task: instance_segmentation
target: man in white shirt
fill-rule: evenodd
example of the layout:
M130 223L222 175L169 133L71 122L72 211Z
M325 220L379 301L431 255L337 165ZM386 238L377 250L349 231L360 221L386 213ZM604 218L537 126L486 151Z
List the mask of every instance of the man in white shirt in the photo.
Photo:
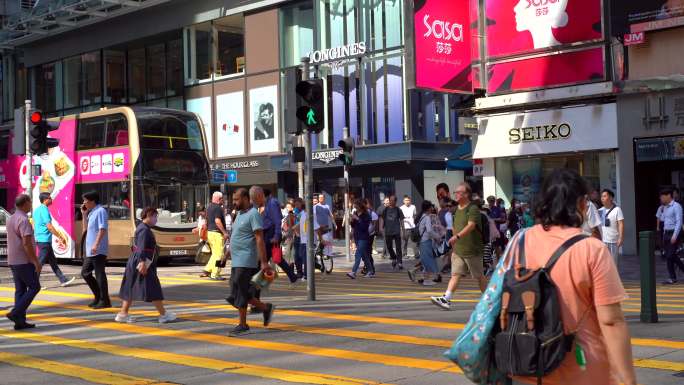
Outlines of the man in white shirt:
M599 227L601 224L601 220L597 209L595 205L589 200L587 200L587 211L585 215L584 222L582 225L582 229L583 233L589 236L592 236L600 240L602 239Z
M601 200L603 207L598 211L601 219L601 228L602 240L608 247L617 267L618 265L619 250L623 243L624 235L624 217L620 207L614 205L614 192L608 189L604 189L601 194Z
M410 231L417 226L415 224L415 219L417 215L417 211L416 206L412 204L411 199L408 195L405 195L403 201L404 204L400 207L403 215L402 238L402 248L406 253L407 258L408 256L408 247L410 240ZM416 254L415 245L413 245L413 249L414 255Z

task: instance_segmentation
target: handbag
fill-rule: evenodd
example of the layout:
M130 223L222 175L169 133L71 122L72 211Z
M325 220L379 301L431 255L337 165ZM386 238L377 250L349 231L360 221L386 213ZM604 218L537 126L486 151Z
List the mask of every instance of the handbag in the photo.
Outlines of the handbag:
M199 264L206 264L209 260L211 257L211 249L207 241L201 241L196 254L195 258L195 262Z
M278 245L273 245L271 251L272 261L276 264L278 264L282 262L282 248Z
M486 289L471 315L469 321L453 344L451 348L444 353L446 357L458 365L468 379L477 384L490 385L500 385L511 384L511 379L504 373L497 370L494 359L493 336L500 326L498 321L501 308L504 275L511 266L512 260L511 255L515 242L509 242L492 276ZM525 231L521 229L518 236Z

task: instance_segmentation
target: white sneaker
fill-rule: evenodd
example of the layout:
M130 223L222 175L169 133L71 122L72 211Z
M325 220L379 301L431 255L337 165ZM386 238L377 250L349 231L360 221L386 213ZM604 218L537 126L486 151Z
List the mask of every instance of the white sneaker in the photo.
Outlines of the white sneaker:
M450 310L450 301L443 296L436 297L434 296L432 297L431 298L431 302L437 306L445 310Z
M127 314L125 315L120 314L118 312L114 320L117 322L122 323L132 323L134 322L134 318Z
M164 315L160 316L159 316L158 320L160 324L163 324L171 322L177 319L177 315L174 313L170 312L166 312Z
M432 279L426 279L428 280L424 280L422 284L424 286L434 286L438 283L434 282Z
M71 278L65 282L60 284L60 287L67 287L69 286L75 281L76 277L73 277Z

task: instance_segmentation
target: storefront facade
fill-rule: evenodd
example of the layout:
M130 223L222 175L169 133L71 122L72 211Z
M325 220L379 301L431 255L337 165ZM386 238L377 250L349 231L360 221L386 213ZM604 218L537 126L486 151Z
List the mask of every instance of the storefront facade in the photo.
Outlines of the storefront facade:
M620 164L619 176L621 183L622 206L625 217L625 227L628 237L636 237L639 231L655 230L655 214L659 204L659 191L664 188L684 189L684 87L679 89L619 95L617 103L620 129L618 160Z
M562 108L533 111L519 111L494 115L486 115L478 117L479 131L473 157L484 160L483 188L485 196L493 195L504 199L507 203L514 199L529 204L539 192L544 177L557 169L568 168L577 171L596 190L608 188L618 193L618 202L621 197L617 175L618 163L617 155L618 139L617 107L615 103L582 105Z

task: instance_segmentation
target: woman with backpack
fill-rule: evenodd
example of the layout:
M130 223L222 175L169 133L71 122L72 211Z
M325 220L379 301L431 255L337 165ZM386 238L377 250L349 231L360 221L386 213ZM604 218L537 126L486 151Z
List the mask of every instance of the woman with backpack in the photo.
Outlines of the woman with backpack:
M423 278L418 280L418 283L424 286L434 286L438 281L438 268L436 260L435 249L443 240L446 233L445 229L441 224L439 219L435 212L435 207L429 200L424 200L422 205L417 228L420 238L419 246L420 256L420 261L423 268ZM409 271L410 279L415 272Z
M607 247L598 239L579 236L587 208L587 196L589 190L584 180L574 171L562 169L554 171L544 182L539 198L535 203L534 215L538 223L524 233L521 250L516 237L514 246L518 253L514 264L521 263L523 270L514 269L513 273L522 275L523 279L533 272L549 275L557 297L552 306L559 307L561 328L566 340L571 343L573 335L572 351L566 353L565 347L558 349L557 366L552 366L543 372L543 383L547 385L572 383L578 385L602 384L615 385L622 383L626 385L636 385L636 378L633 366L629 332L621 307L621 301L627 298L614 262ZM525 318L534 330L539 339L547 321L545 310L538 309ZM521 343L505 355L517 359L526 357L530 352L523 352L525 345ZM513 376L514 384L536 384L539 378ZM501 313L509 315L507 324L503 318L501 322L508 325L497 338L511 328L513 313ZM504 285L503 308L507 308L506 285L511 282L507 279ZM515 290L509 296L511 306L516 305ZM522 293L522 300L525 304L528 291ZM520 255L524 255L524 260L520 262ZM504 365L508 358L502 357Z

